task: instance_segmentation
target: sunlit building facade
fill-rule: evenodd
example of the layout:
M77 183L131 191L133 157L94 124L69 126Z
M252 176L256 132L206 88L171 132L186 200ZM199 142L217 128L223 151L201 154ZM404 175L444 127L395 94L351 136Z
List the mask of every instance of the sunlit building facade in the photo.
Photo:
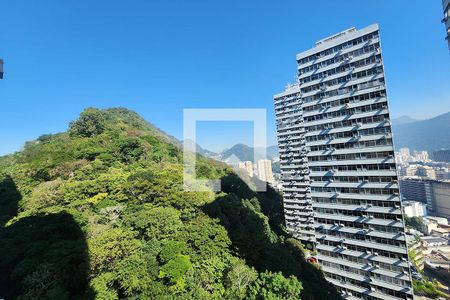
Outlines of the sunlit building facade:
M310 241L315 245L318 260L327 279L348 299L412 299L412 287L392 137L378 25L373 25L359 30L352 28L321 40L311 49L297 55L298 75L297 83L274 97L281 165L283 177L284 205L287 228L301 241Z

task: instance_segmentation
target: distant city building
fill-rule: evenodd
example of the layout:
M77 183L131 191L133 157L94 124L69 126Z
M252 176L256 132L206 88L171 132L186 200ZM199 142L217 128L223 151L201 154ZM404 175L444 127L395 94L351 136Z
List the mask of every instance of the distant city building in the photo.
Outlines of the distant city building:
M450 181L440 181L427 179L416 177L405 177L400 180L400 190L404 200L417 201L424 203L426 203L428 214L439 217L450 218Z
M417 161L428 162L429 160L429 155L427 151L415 151L414 156L415 160Z
M435 169L436 176L436 180L445 181L450 179L449 175L449 170L446 168L441 168L436 170Z
M432 211L433 206L432 201L433 203L432 197L433 199L430 180L427 180L416 176L414 177L405 177L400 180L400 190L403 200L416 201L421 202L427 205L427 209L429 212Z
M407 163L410 159L411 157L409 148L401 148L399 152L402 164L403 163Z
M409 217L423 217L427 215L426 206L424 203L416 201L404 201L403 204L403 210L405 215Z
M239 162L238 164L238 168L243 169L245 170L250 177L253 177L253 163L250 161L246 161L242 162Z
M450 0L443 0L442 2L444 13L444 17L442 21L445 25L446 30L447 34L446 38L448 43L449 48L450 50Z
M432 181L433 206L433 211L436 216L443 217L449 219L450 217L450 182L446 181Z
M274 97L284 194L284 207L287 228L297 239L314 244L318 261L327 279L348 299L413 299L401 203L399 194L390 120L387 101L378 25L372 25L360 30L352 28L318 41L315 47L297 55L298 82Z
M261 159L263 160L258 160L257 164L257 168L258 178L263 181L268 182L272 182L273 180L272 166L272 162L270 160L266 159Z
M415 175L418 176L422 177L426 177L430 179L436 179L436 174L435 170L431 167L427 166L419 166L416 168L416 172Z
M425 248L435 247L444 246L448 245L448 240L440 237L430 236L423 236L425 237L421 237L422 243Z
M414 177L412 176L426 177L430 179L436 179L436 172L434 168L429 166L425 166L414 164L410 164L412 165L408 165L405 169L404 176Z
M450 150L437 150L439 151L434 151L432 157L434 161L441 162L450 162Z
M448 220L447 218L431 216L429 216L428 215L427 220L438 225L444 226L448 226Z
M411 165L405 168L405 176L416 176L418 166L416 165Z

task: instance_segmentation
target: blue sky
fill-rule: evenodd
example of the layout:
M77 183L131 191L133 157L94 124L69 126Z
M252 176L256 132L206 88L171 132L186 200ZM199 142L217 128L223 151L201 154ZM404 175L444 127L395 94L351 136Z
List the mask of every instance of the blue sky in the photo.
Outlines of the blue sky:
M294 80L296 68L295 54L313 46L316 40L353 26L361 28L373 23L380 23L391 112L393 116L408 115L417 118L427 118L450 110L450 56L444 36L441 1L405 0L362 0L284 1L134 1L3 1L0 5L2 24L0 28L0 57L5 59L5 78L0 81L0 155L19 150L26 140L31 140L42 134L64 131L69 123L87 106L104 107L123 106L134 110L165 131L179 138L182 134L182 108L268 108L269 143L275 144L275 131L272 95L282 90L287 83ZM249 142L253 130L248 123L230 125L225 122L208 127L201 123L199 141L207 148L218 150L239 142Z

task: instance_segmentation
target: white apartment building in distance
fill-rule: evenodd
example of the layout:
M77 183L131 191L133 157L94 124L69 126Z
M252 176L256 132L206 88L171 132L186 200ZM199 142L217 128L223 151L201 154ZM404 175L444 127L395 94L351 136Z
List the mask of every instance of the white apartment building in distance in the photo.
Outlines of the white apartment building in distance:
M272 162L270 160L266 159L262 159L257 161L257 166L258 178L263 181L268 182L272 182L273 180L272 166Z
M242 162L239 162L238 164L238 168L245 170L247 174L251 177L253 177L253 162L251 161L246 161Z
M312 242L317 252L317 257L327 279L348 299L413 299L413 294L392 138L378 25L372 25L360 30L352 28L318 41L315 47L297 55L298 71L298 82L274 97L283 185L286 226L293 235L304 242Z

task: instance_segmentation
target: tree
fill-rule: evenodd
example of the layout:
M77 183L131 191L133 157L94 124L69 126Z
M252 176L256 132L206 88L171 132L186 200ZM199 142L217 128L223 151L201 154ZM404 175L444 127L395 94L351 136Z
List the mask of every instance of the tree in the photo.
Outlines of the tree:
M303 288L301 282L298 281L295 276L290 276L289 278L285 278L281 273L274 273L265 271L267 272L261 273L258 278L255 282L251 287L249 291L249 299L274 300L296 300L301 299L300 295Z
M140 249L140 242L134 238L134 234L119 228L105 230L98 235L89 240L89 247L91 262L91 269L95 275L105 271L109 271L114 270L119 262L126 257L135 253Z
M189 256L180 254L177 255L166 263L166 264L161 267L159 275L160 278L165 279L170 283L173 290L175 291L179 291L183 290L185 285L185 281L184 276L192 267Z
M70 123L69 128L69 132L70 136L77 137L91 137L95 135L101 134L105 129L106 125L105 119L102 112L100 110L93 108L88 108L81 113L79 118L75 121Z
M258 278L258 273L254 269L247 266L242 261L236 260L231 265L226 277L227 294L230 299L244 299L247 293L249 286Z
M419 231L423 230L424 223L422 218L420 217L414 216L416 217L411 217L405 216L405 225L413 228Z

